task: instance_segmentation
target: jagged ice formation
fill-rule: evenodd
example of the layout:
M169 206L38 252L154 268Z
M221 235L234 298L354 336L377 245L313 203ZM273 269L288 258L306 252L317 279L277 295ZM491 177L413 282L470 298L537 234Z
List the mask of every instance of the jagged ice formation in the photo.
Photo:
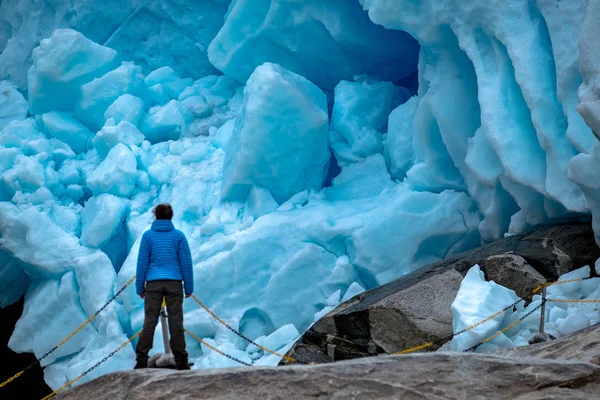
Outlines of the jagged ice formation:
M9 344L14 350L42 355L93 313L134 275L139 238L150 222L152 205L170 201L176 212L175 222L192 243L197 295L220 316L255 340L280 352L325 312L356 294L462 250L542 224L598 215L600 194L596 176L600 147L592 131L597 119L597 53L593 37L599 2L544 0L521 2L406 1L356 0L341 2L266 0L203 1L201 8L190 1L68 3L64 2L3 1L0 8L0 148L0 305L7 305L26 295L25 309ZM80 374L142 327L143 305L131 287L97 320L44 362L46 382L55 388ZM278 360L234 336L188 299L185 304L186 328L244 362L267 366ZM188 349L197 369L236 365L190 339ZM83 380L134 365L133 349L129 346ZM160 350L163 342L157 330L155 349Z

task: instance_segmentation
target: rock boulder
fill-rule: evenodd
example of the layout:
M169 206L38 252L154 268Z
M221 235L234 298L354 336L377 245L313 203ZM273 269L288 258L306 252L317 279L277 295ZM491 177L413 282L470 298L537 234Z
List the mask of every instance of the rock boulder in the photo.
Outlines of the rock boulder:
M305 362L328 362L396 352L431 341L438 341L452 334L452 314L450 308L458 290L462 278L474 264L479 264L487 279L514 290L525 299L530 299L531 291L543 282L556 280L560 275L585 265L593 265L600 256L600 249L595 245L593 232L589 224L579 223L547 227L522 235L508 237L446 260L427 266L387 284L361 294L339 306L313 325L293 347L287 355ZM431 347L433 351L441 346L442 342Z
M523 400L546 399L595 399L600 391L600 367L598 363L600 329L599 325L554 342L512 349L505 354L435 353L374 357L313 366L257 367L181 372L166 370L137 370L106 375L59 395L58 399L68 400L83 399L107 400L202 399L303 399L307 398L334 399L498 399Z

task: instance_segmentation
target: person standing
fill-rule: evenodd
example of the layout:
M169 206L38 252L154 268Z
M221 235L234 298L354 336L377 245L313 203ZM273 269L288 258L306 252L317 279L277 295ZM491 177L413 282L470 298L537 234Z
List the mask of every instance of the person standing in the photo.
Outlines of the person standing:
M173 210L169 204L159 204L154 211L155 219L150 229L143 234L140 246L137 264L136 289L138 295L145 300L144 309L145 314L143 328L136 347L136 362L135 369L148 368L148 354L152 347L155 330L164 298L166 303L170 336L170 345L176 364L176 369L181 370L189 369L184 333L183 318L183 297L189 298L193 292L193 266L189 244L184 234L175 228L172 222Z

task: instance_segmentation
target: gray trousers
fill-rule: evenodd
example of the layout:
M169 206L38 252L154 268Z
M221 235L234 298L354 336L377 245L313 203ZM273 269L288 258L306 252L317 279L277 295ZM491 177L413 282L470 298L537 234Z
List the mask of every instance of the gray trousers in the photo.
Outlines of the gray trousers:
M170 336L170 347L177 364L183 364L187 365L188 359L184 334L183 315L183 289L181 281L166 280L150 281L146 282L145 293L145 302L144 306L145 314L144 322L142 332L140 335L136 349L136 361L147 362L149 352L153 346L153 341L155 330L160 314L163 297L165 297L168 316L168 321Z

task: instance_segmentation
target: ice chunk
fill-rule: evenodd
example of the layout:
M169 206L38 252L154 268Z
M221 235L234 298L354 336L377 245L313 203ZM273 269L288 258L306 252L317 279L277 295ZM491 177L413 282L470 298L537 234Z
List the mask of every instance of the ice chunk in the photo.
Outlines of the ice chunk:
M136 127L136 126L127 121L123 121L116 125L110 125L107 123L95 136L92 141L93 145L101 159L105 158L113 147L120 143L127 145L139 145L144 141L144 136Z
M484 275L479 266L475 265L470 269L461 283L459 291L451 307L453 314L453 331L458 332L487 318L518 300L518 296L513 291L496 284L492 281L488 282L484 280ZM513 311L509 310L459 336L454 336L451 343L453 351L464 351L486 339L498 330L499 326L506 314ZM493 344L500 345L494 339Z
M404 32L388 30L372 23L356 1L339 2L335 3L313 0L298 2L280 0L270 1L239 0L231 3L225 23L208 48L208 58L219 70L241 82L245 82L257 66L267 61L277 63L289 70L302 75L323 88L331 89L342 79L350 80L356 76L369 76L375 79L395 82L415 71L419 47L417 42ZM311 40L297 40L309 36Z
M299 332L293 324L287 324L278 329L263 339L260 344L269 349L276 351L291 343L300 336Z
M147 87L151 87L157 84L167 83L176 81L180 79L176 72L170 66L166 66L157 69L153 71L145 77L144 81Z
M387 163L391 177L399 180L403 179L414 162L414 158L412 140L414 127L413 123L419 101L417 97L413 97L403 104L394 109L389 115L388 124L388 130L385 138L383 141L383 154Z
M11 195L21 191L34 192L43 187L46 181L43 165L33 157L27 157L19 154L16 158L12 167L2 175L2 180L6 188Z
M104 115L105 120L113 119L116 125L123 121L129 122L137 127L144 113L144 103L142 99L127 93L120 96L109 106Z
M82 212L82 231L81 240L84 245L99 248L108 243L111 238L118 230L125 218L127 209L126 204L119 198L109 194L102 194L87 201Z
M389 82L364 81L358 82L341 81L335 88L335 100L331 120L331 129L341 133L338 141L332 141L332 146L339 162L349 162L381 152L382 148L382 134L381 130L387 122L388 116L395 103L403 103L409 98L408 90L396 86Z
M351 164L343 168L341 173L337 177L333 179L333 185L325 190L326 197L331 200L354 199L371 197L379 195L386 188L390 189L396 185L391 179L387 171L384 158L380 154L376 154L365 159L365 160Z
M578 65L581 72L582 85L579 89L579 103L576 109L581 115L594 134L596 138L600 138L600 96L598 92L600 85L598 78L598 74L600 70L598 63L599 56L597 39L600 29L596 22L597 15L600 13L600 4L596 1L591 1L587 9L587 13L583 24L574 25L581 30L580 46L574 50L580 50L580 57L578 61ZM589 150L589 141L588 146L583 148L582 151ZM593 146L598 146L596 141Z
M206 117L212 113L212 109L206 102L202 96L197 95L186 98L182 101L182 105L187 108L188 111L194 119L198 119Z
M148 88L149 93L152 100L152 104L160 105L164 105L169 102L170 99L164 87L160 84L155 85Z
M577 311L569 314L558 326L558 330L562 335L566 335L591 326L588 318L584 313Z
M28 73L28 91L29 109L32 114L40 114L54 110L59 111L73 111L80 98L80 87L116 67L116 61L117 53L111 49L92 42L79 32L69 29L57 29L52 33L51 37L40 42L40 46L33 50L33 64Z
M123 63L121 66L86 84L81 87L82 98L77 107L76 115L92 129L97 130L103 126L106 120L105 115L108 109L121 95L128 94L144 99L148 97L144 83L144 77L140 67L130 63Z
M87 184L92 192L96 195L107 193L122 197L129 197L135 188L137 176L137 162L135 157L129 148L123 144L119 143L111 149L106 158L87 178Z
M341 301L342 303L347 301L354 297L355 296L365 291L365 290L361 285L356 282L353 282L348 289L344 295Z
M8 252L0 250L0 307L5 307L14 303L21 299L21 298L29 286L30 280L28 276L25 272L23 263Z
M320 311L314 314L314 322L316 322L318 321L328 313L334 309L334 307L330 306L326 306Z
M269 214L277 209L280 205L274 200L270 191L260 186L253 186L249 193L246 203L246 207L245 212L252 216L256 219L263 215Z
M23 120L27 118L28 112L28 103L20 92L19 93L10 81L0 81L0 132L11 120Z
M151 108L142 123L141 130L151 143L157 143L179 138L184 131L190 116L178 100L172 100L164 106L159 106Z
M553 285L548 288L548 293L552 294L556 293L560 295L571 296L575 294L580 290L582 281L577 281L575 282ZM589 278L590 274L590 266L586 266L562 275L559 277L558 282L576 279Z
M172 173L172 167L167 163L161 161L155 164L151 165L148 169L148 173L150 180L152 183L161 185L166 183L170 180Z
M600 245L600 171L595 167L600 161L600 142L596 141L591 149L589 154L581 153L571 159L569 170L569 178L578 184L584 193L587 205L591 211L592 217L592 224L595 235L596 243Z
M32 352L39 358L63 340L66 333L72 332L87 319L79 301L75 278L73 272L68 272L58 280L53 279L33 284L26 294L26 301L22 316L17 323L8 345L14 352ZM62 346L42 361L42 365L47 365L58 359L79 351L84 348L89 339L94 333L93 325L88 325ZM47 329L39 329L40 325Z
M181 162L183 165L200 162L207 154L209 150L207 142L199 142L195 143L185 150L181 157Z
M327 298L327 302L326 300L328 306L333 307L337 306L340 302L341 292L341 290L336 290L331 296Z
M244 92L245 96L243 109L236 121L224 162L224 170L222 195L225 200L244 201L252 185L261 185L270 190L277 201L284 201L294 194L309 188L317 189L321 187L329 157L327 130L328 117L326 101L324 93L306 79L275 64L266 63L256 69L248 81Z
M47 133L48 135L65 143L76 153L82 153L91 148L91 142L93 135L86 126L83 125L70 114L66 113L52 112L41 115Z
M3 222L0 226L0 243L3 249L11 252L14 256L27 264L27 272L32 278L43 279L59 276L74 267L74 259L90 255L93 250L80 246L78 238L66 232L55 224L48 214L42 212L35 207L28 208L21 212L15 205L4 201L0 206L0 218Z
M559 307L552 307L550 308L549 317L549 321L556 322L565 318L568 316L568 312L565 310Z

